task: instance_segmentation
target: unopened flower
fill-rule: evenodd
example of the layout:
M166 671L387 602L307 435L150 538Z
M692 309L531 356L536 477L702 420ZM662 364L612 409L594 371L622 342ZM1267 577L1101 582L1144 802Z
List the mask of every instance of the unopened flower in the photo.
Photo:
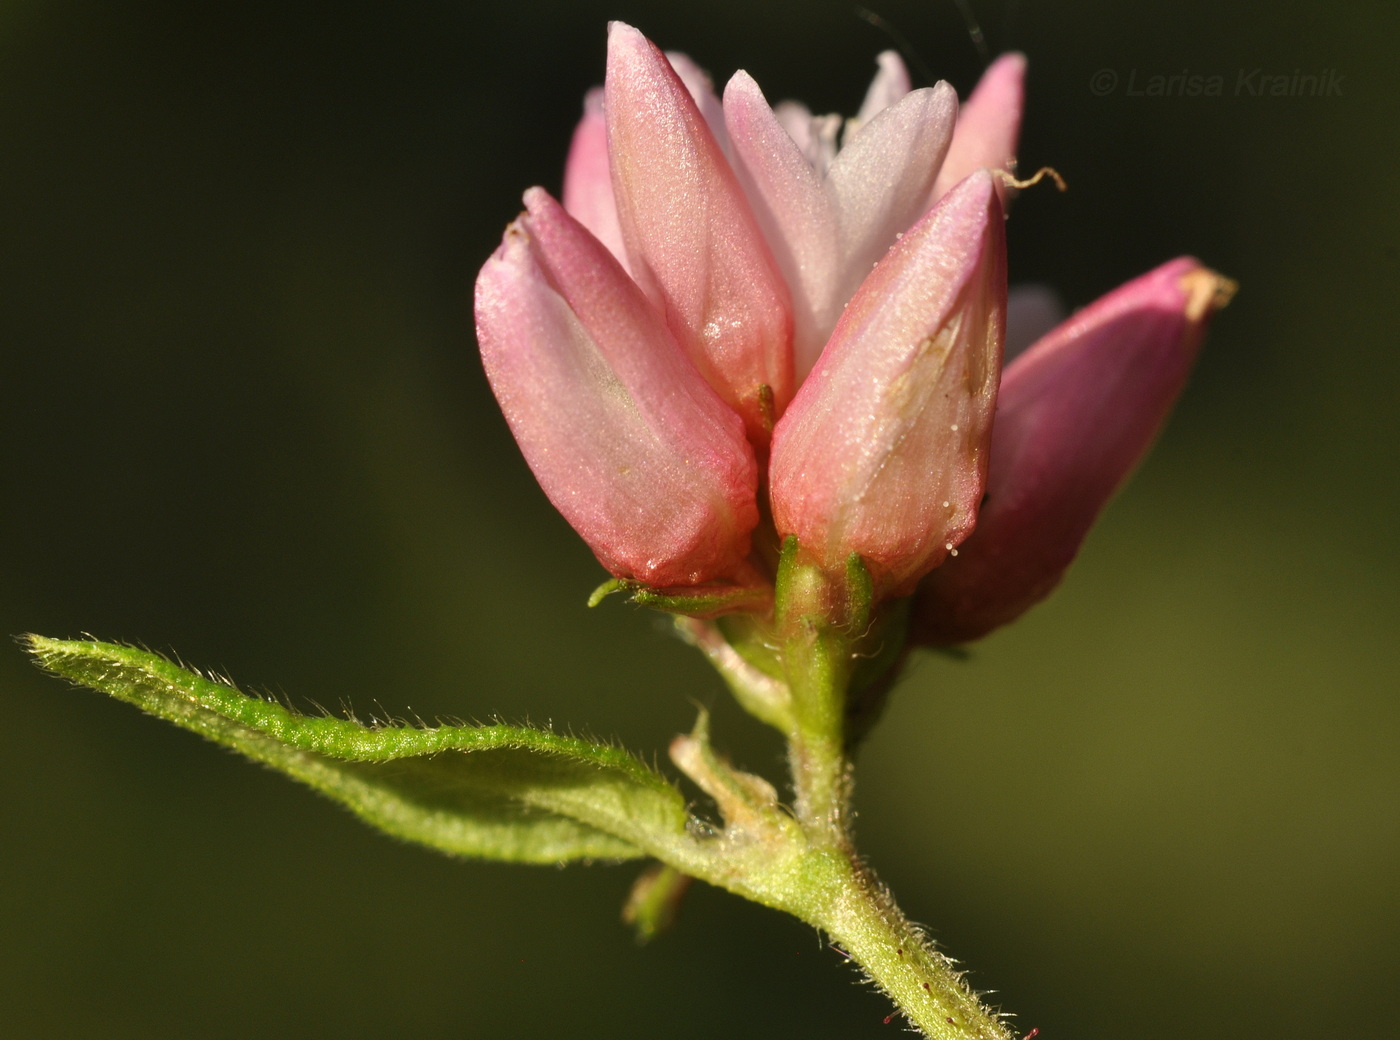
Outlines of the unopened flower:
M804 550L829 570L837 570L852 553L860 554L881 593L900 595L912 591L913 582L942 561L973 529L987 471L987 448L1000 371L1006 295L1003 220L993 177L981 170L967 178L901 239L865 281L847 308L819 362L776 431L771 475L774 520L779 533L796 535Z
M488 376L527 459L547 493L614 575L658 587L771 584L774 540L795 536L804 561L834 574L858 555L882 598L909 594L923 578L922 619L932 639L954 639L1023 608L1053 583L1101 504L1144 448L1184 376L1206 309L1183 267L1152 291L1176 304L1174 352L1143 388L1114 373L1128 362L1106 344L1119 333L1133 355L1169 336L1128 315L1096 334L1080 315L1011 368L997 408L1006 303L1002 206L1015 160L1025 63L1018 54L996 60L962 109L947 84L912 91L900 58L887 52L857 117L817 116L790 101L771 108L753 78L737 72L719 98L704 72L682 55L664 55L634 28L612 23L605 86L589 94L566 165L562 208L538 188L477 283L478 324ZM1112 445L1074 441L1068 419L1019 430L1027 415L1046 413L1048 400L1099 402L1095 431ZM1076 460L1027 468L1014 461L1037 429L1058 431L1047 450ZM1015 557L1037 576L1028 584L990 561ZM1026 519L1026 501L1056 520Z
M944 644L971 641L1012 620L1047 595L1059 581L1101 509L1152 442L1185 383L1211 314L1229 300L1235 285L1187 257L1170 262L1108 294L1050 332L1009 365L1003 378L992 442L987 493L976 528L960 555L928 576L915 599L915 636L925 643Z
M755 461L739 420L697 373L654 310L606 249L540 188L526 193L527 212L508 229L503 244L482 270L475 289L478 337L488 377L517 440L545 492L613 574L658 586L690 584L731 573L749 552L749 533L757 522Z

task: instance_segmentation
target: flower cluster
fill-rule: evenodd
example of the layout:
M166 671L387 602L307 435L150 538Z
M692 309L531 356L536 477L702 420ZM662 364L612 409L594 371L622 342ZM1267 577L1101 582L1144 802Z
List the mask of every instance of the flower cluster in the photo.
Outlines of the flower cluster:
M1002 371L1007 299L1003 207L1020 124L1025 61L1017 54L996 60L962 108L948 84L913 90L898 55L887 53L856 117L817 116L789 101L772 108L748 73L738 72L718 97L705 74L683 55L665 55L635 29L615 22L609 30L606 85L588 96L567 163L562 204L537 187L480 274L475 292L478 336L487 375L520 447L546 494L614 576L659 590L771 587L776 545L793 537L805 562L837 574L858 554L880 599L916 593L916 631L929 643L972 639L1018 615L1053 588L1099 510L1150 442L1182 386L1210 312L1228 297L1229 284L1190 259L1178 259L1124 286L1054 329Z

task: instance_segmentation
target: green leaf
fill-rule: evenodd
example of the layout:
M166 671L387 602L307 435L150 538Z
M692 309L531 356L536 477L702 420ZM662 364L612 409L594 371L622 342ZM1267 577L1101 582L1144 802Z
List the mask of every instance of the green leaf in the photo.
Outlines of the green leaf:
M193 672L145 650L93 641L59 641L29 634L21 640L45 670L127 702L290 775L349 807L363 820L391 834L452 854L528 863L551 863L581 859L632 859L648 854L682 853L691 840L686 833L687 814L682 796L665 778L622 749L541 729L503 725L426 727L371 725L328 716L310 717Z

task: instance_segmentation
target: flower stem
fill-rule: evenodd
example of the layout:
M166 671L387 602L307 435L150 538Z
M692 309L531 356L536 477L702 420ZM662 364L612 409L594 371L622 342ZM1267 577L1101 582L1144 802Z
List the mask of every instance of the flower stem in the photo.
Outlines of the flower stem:
M812 851L807 855L827 857L827 884L807 886L806 895L822 895L793 912L828 933L926 1036L940 1040L1011 1040L999 1018L980 1003L949 958L936 951L919 929L906 919L888 891L858 859L850 831L851 766L842 741L844 692L841 669L832 669L830 658L802 673L801 659L789 653L789 674L798 711L798 730L791 752L799 824ZM804 702L838 710L800 710ZM823 872L807 871L809 878Z
M842 641L815 624L804 623L787 643L785 657L793 704L794 726L789 738L789 757L795 794L795 812L809 841L817 847L846 850L849 843L847 813L850 796L849 767L844 748L844 701L849 669L845 664Z
M949 958L935 950L920 930L905 918L886 889L857 862L852 861L850 874L827 921L819 925L868 973L912 1024L934 1040L1012 1040L1001 1019L982 1004Z
M876 619L869 576L858 557L852 557L845 576L831 575L803 562L798 545L792 540L785 544L777 585L775 622L790 701L787 731L797 833L783 839L783 855L775 847L765 861L768 868L734 877L731 887L761 902L786 910L829 934L925 1036L939 1040L1012 1040L999 1017L982 1005L953 964L902 913L889 893L859 859L850 832L852 773L846 738L847 702L858 649Z

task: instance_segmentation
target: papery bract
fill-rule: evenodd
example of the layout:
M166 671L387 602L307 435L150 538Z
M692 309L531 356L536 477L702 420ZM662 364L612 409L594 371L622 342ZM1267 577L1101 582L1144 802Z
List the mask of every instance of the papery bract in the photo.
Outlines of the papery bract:
M546 494L613 574L658 586L686 585L730 576L749 551L749 534L756 523L756 464L739 419L701 378L650 304L607 249L540 188L525 195L528 212L508 228L502 246L481 271L475 292L478 335L487 375L519 445Z
M1184 385L1211 313L1229 299L1234 285L1187 257L1171 262L1115 290L1049 333L1009 366L1002 381L992 442L987 494L976 529L958 555L923 580L915 600L915 638L935 645L973 640L1020 615L1055 587L1105 503L1149 446Z
M796 535L805 551L828 570L839 571L850 553L858 553L870 569L879 594L898 595L910 591L914 581L942 561L972 531L983 489L1002 347L1006 290L1003 219L992 176L984 171L970 177L900 239L862 285L842 317L823 356L775 431L771 471L773 516L779 535Z

